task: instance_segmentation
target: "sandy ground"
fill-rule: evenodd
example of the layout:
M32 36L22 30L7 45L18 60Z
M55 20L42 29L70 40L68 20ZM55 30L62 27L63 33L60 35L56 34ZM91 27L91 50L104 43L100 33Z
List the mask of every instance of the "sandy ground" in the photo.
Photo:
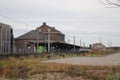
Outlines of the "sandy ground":
M59 59L53 60L41 61L44 62L52 62L63 63L72 64L83 65L87 65L100 66L105 66L116 65L120 65L120 53L115 53L117 54L114 54L102 57L77 57L69 58Z

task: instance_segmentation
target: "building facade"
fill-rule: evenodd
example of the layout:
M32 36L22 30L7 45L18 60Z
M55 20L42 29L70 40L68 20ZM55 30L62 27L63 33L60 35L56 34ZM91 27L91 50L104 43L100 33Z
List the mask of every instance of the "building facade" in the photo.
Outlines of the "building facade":
M35 52L37 51L37 46L42 43L44 43L44 45L47 49L48 48L48 44L47 44L49 39L50 43L55 42L65 42L65 35L59 31L57 30L53 27L48 26L44 21L43 24L35 30L33 30L24 34L20 36L15 39L15 43L17 50L18 53L22 53Z
M15 44L17 53L27 53L36 52L37 48L37 44L35 43L41 43L45 42L44 39L45 41L43 34L39 32L37 31L39 30L33 30L31 31L30 31L20 36L15 39Z
M50 40L53 41L61 42L65 42L65 35L56 29L54 28L56 27L52 27L48 26L44 21L42 26L41 24L41 26L37 28L39 32L43 33L46 39L48 39L48 35L50 35Z
M91 48L96 50L97 49L104 49L106 47L101 43L96 43L92 45Z
M18 53L30 53L37 52L39 49L41 53L41 49L44 49L44 52L66 52L71 50L75 47L78 51L79 47L80 46L70 45L72 44L67 44L65 41L65 35L53 27L48 26L44 21L43 24L39 27L36 29L26 33L16 38L15 41L16 48Z
M13 49L13 30L10 25L4 24L5 23L0 23L0 54L8 54L12 53Z

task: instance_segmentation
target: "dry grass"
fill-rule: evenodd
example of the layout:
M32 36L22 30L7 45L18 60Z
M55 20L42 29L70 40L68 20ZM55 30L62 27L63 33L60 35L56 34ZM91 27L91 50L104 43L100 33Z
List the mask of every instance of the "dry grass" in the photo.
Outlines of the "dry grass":
M104 56L112 54L119 52L120 51L109 49L102 49L100 50L93 50L87 53L86 56Z
M90 57L100 57L108 55L117 53L118 51L113 50L109 49L111 50L103 49L101 50L93 50L89 52L84 53L86 52L71 53L51 53L47 54L45 53L39 54L39 60L42 60L55 59L67 58L74 57L81 57L85 56Z
M0 63L0 77L3 78L17 79L20 78L26 79L30 76L38 74L55 73L62 73L67 76L71 76L71 78L80 77L84 78L82 79L100 80L107 80L111 79L112 80L112 78L116 78L116 76L120 76L119 73L120 75L120 65L116 66L92 66L76 65L65 64L51 63L43 63L38 60L40 59L36 59L32 57L31 58L27 58L27 59L23 57L18 59L12 58L12 57L5 60L1 60ZM114 75L113 77L111 76ZM120 77L118 77L119 78L120 80Z

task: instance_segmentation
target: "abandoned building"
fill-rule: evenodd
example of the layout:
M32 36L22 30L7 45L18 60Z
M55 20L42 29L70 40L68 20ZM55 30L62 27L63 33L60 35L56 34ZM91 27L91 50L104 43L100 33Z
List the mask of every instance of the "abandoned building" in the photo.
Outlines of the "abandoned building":
M12 53L13 49L13 30L10 25L4 24L5 23L0 23L0 54L8 54Z
M75 50L73 51L79 51L80 46L78 46L66 43L65 40L65 35L53 27L48 26L44 21L43 24L41 26L36 29L24 34L20 36L15 39L15 43L17 51L17 52L22 53L28 53L43 52L67 52Z

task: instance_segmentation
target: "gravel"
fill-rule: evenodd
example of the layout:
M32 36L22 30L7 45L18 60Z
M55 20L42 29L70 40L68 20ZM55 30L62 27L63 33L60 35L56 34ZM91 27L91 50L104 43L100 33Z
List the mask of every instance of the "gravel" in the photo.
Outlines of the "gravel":
M69 58L59 59L53 60L41 61L44 62L54 62L61 63L72 64L77 65L75 64L80 65L86 65L99 66L107 66L120 65L120 53L116 53L114 54L102 57L77 57Z

